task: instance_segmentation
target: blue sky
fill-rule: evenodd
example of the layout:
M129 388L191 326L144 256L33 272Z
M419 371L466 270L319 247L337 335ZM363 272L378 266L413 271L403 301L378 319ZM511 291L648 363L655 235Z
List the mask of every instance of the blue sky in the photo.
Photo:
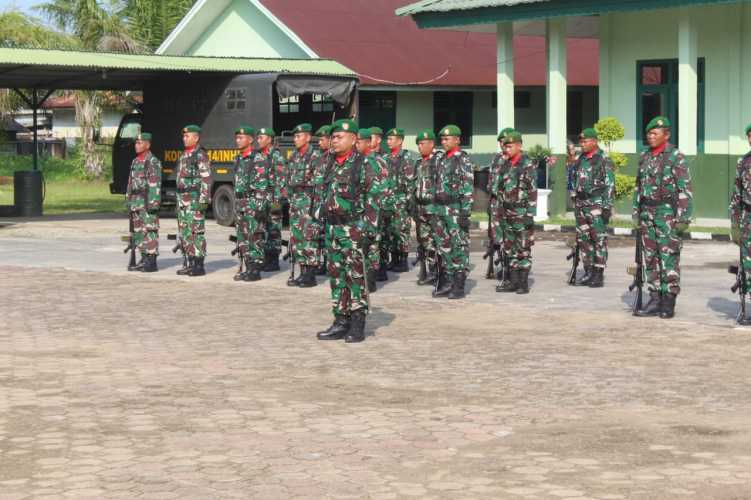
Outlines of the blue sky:
M43 2L43 0L0 0L0 11L3 11L9 8L14 6L20 9L30 13L34 13L31 8L33 6L39 4Z

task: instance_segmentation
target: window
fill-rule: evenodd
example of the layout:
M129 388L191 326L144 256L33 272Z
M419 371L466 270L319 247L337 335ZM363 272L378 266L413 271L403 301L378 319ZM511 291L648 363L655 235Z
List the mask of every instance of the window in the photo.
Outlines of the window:
M434 124L435 128L442 127L448 124L455 124L461 129L462 133L461 141L463 146L471 148L472 144L473 126L473 92L434 92Z
M118 137L122 139L135 139L141 132L141 123L136 121L128 121L130 122L123 123L118 133Z
M312 94L312 110L314 113L319 112L333 112L334 108L333 100L329 97L319 94Z
M226 107L227 111L244 111L246 108L246 89L228 89L226 92Z
M285 98L279 97L279 113L298 113L300 110L300 96L295 95Z

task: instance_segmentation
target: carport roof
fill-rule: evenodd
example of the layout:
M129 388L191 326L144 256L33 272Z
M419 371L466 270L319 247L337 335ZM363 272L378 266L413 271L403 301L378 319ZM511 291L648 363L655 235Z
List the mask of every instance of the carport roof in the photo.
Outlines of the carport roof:
M327 76L356 77L353 72L336 61L323 59L283 59L195 57L53 50L12 48L0 48L0 88L18 88L63 89L138 90L143 88L144 82L171 75L273 73Z

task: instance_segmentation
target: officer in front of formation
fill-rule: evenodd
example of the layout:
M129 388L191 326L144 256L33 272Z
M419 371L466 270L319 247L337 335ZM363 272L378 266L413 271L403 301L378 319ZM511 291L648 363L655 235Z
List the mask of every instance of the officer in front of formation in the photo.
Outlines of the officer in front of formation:
M730 210L732 229L731 233L733 241L740 246L741 261L739 265L743 266L746 276L746 290L751 290L751 254L749 250L751 246L751 151L738 160L733 191L731 195ZM738 324L744 326L751 326L751 318L747 317L738 318ZM751 123L745 128L745 135L751 146Z
M659 116L649 122L645 130L649 147L640 157L633 204L633 218L643 245L646 273L650 291L650 299L643 309L636 312L636 316L659 316L665 318L673 318L677 296L680 292L680 256L682 245L681 235L688 230L693 210L693 201L691 177L688 164L683 154L671 143L671 124L668 118Z

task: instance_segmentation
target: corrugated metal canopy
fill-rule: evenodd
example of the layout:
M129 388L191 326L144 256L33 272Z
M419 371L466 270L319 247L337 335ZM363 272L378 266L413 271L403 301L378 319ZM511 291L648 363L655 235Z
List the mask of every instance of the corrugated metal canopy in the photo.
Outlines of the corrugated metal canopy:
M357 78L355 74L343 65L331 60L306 60L243 58L186 57L180 56L146 55L34 49L0 48L0 88L11 88L127 90L138 90L143 88L145 82L166 76L187 75L202 75L264 73L274 73Z
M551 0L423 0L403 7L396 10L396 14L400 16L423 12L447 12L457 10L465 10L488 7L511 6L529 3L533 3L546 2Z

